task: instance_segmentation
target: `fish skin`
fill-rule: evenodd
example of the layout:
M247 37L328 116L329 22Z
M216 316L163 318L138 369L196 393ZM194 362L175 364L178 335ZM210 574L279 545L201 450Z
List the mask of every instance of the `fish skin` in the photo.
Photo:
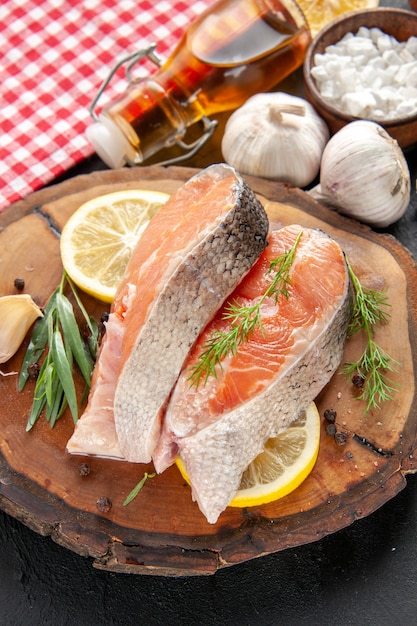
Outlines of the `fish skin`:
M302 326L295 330L301 349L300 354L290 362L284 373L263 391L229 411L207 421L207 425L193 427L181 417L177 432L183 429L182 435L164 441L162 436L153 459L158 472L162 471L170 464L163 455L171 453L171 462L177 452L182 457L192 488L192 496L209 522L214 524L233 497L239 487L242 474L253 459L262 451L267 440L285 430L310 404L334 374L341 361L351 313L351 292L348 271L346 265L344 291L329 320L317 335L308 339ZM175 406L179 399L176 394L181 392L181 385L177 384L171 399L171 405ZM169 405L164 428L169 432L173 425L169 423ZM225 362L224 371L228 370Z
M233 185L234 204L227 213L208 230L201 239L197 238L191 250L187 250L185 257L162 287L152 305L146 320L122 369L119 373L114 400L114 419L120 450L127 461L145 463L150 461L160 433L162 418L169 396L189 352L200 332L213 317L225 299L249 270L266 246L269 223L265 210L244 179L229 166L214 165L196 176L227 176L233 170L235 178ZM140 284L135 287L140 291Z

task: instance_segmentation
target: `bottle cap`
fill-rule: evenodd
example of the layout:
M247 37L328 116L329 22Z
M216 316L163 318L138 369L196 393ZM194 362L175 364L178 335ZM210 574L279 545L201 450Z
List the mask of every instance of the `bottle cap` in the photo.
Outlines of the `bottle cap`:
M129 142L115 123L110 119L104 116L100 115L97 122L87 128L86 133L88 139L99 156L107 166L113 169L123 167L126 163L126 156L131 149Z

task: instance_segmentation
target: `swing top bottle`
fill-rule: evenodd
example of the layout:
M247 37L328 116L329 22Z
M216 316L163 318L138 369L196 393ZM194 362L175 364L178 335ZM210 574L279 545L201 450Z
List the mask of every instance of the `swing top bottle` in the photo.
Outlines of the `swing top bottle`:
M184 151L184 158L188 157L189 147L182 141L188 127L203 120L206 135L213 133L214 125L209 119L210 115L239 107L253 94L271 89L303 63L306 50L311 39L309 29L301 10L294 0L221 0L199 17L188 29L169 58L148 78L137 81L131 79L127 90L116 101L105 107L98 116L92 111L95 123L87 129L87 136L98 154L111 167L119 167L126 164L138 165L160 150L178 144ZM154 59L153 47L129 58L132 66L136 59L145 54ZM202 137L201 144L208 137Z

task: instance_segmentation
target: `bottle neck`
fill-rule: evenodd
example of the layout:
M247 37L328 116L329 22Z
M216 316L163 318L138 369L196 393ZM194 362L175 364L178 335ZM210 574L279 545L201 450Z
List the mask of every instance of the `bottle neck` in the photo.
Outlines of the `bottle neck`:
M187 127L200 120L204 113L200 107L189 106L187 98L177 85L173 95L159 83L166 81L159 71L152 79L131 84L127 92L110 106L103 110L103 116L111 120L124 135L130 147L126 156L128 162L132 160L132 164L139 164L161 150L172 146L185 135Z

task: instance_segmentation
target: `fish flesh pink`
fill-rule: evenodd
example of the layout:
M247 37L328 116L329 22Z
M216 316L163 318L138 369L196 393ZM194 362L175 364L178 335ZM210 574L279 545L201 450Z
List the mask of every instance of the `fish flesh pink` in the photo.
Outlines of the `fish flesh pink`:
M268 246L252 269L229 298L227 302L250 306L264 294L272 279L268 271L271 261L290 249L302 231L291 270L288 297L268 298L261 305L262 332L258 328L248 342L241 343L235 355L227 355L215 376L210 376L205 384L201 382L197 388L190 385L189 376L211 334L215 329L228 333L231 321L224 319L225 307L221 309L199 338L173 391L165 416L162 434L153 457L156 470L161 472L173 463L177 453L182 458L192 487L192 495L209 522L214 523L236 493L244 470L263 449L267 440L278 435L298 417L316 397L334 373L341 361L351 310L351 296L349 276L343 252L335 241L322 232L293 225L270 234Z
M67 445L68 452L122 458L132 462L145 463L150 461L161 430L162 417L170 394L190 349L205 326L214 316L226 298L250 269L267 244L268 219L264 209L254 193L239 174L230 166L218 164L202 170L182 186L153 217L133 253L123 280L112 305L106 332L94 372L88 405Z

